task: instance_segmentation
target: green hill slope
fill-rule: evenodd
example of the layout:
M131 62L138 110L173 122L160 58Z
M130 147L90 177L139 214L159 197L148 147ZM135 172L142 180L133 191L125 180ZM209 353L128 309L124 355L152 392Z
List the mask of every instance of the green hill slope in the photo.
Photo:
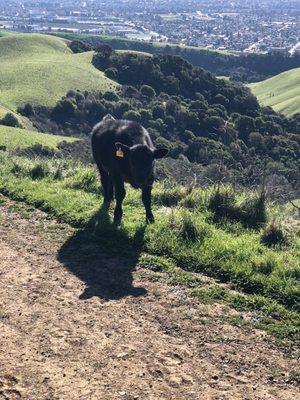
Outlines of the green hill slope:
M290 116L296 113L300 112L300 67L280 74L264 81L249 85L249 86L262 105L274 107L273 108L277 111L281 112L288 116Z
M114 90L117 84L105 77L104 74L92 66L91 61L93 53L73 54L67 45L66 41L62 39L45 35L33 34L18 34L0 38L0 61L1 65L0 76L0 104L13 110L27 102L34 104L42 104L50 107L70 89L76 89L93 91L100 90L98 91Z
M24 148L38 144L52 148L56 148L58 144L63 141L73 142L78 139L65 137L64 136L54 135L30 131L23 129L8 127L0 125L0 146L5 146L7 149Z

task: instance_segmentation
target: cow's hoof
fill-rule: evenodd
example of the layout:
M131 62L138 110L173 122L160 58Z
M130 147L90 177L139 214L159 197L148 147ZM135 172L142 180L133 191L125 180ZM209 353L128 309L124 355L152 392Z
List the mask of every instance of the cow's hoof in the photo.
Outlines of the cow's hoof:
M119 226L121 223L121 218L116 218L115 216L114 221L114 225Z
M155 221L153 214L152 216L150 216L146 217L146 221L147 225L149 223L154 223Z

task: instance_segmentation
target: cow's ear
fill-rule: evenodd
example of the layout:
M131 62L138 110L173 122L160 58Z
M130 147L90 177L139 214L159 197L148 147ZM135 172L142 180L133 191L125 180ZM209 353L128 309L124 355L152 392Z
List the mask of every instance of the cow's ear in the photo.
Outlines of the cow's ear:
M118 142L116 144L115 142L116 155L119 157L123 157L129 155L130 151L130 147L122 143Z
M160 148L162 149L158 149L154 150L153 155L154 153L154 158L156 159L160 159L165 157L169 152L169 150L165 148Z

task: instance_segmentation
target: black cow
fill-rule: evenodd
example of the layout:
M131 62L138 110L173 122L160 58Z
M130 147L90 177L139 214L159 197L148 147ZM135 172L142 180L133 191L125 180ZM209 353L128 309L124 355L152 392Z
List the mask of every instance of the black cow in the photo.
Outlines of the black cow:
M113 199L115 191L116 204L114 215L115 222L119 222L122 217L122 203L126 194L124 186L124 182L130 183L132 187L142 189L142 200L146 210L146 222L155 222L151 208L151 192L154 179L154 173L153 169L154 159L164 158L168 154L168 149L155 149L147 130L139 124L135 122L123 120L115 120L111 115L107 115L102 121L95 126L92 132L92 149L94 158L99 170L104 193L104 201L108 206Z

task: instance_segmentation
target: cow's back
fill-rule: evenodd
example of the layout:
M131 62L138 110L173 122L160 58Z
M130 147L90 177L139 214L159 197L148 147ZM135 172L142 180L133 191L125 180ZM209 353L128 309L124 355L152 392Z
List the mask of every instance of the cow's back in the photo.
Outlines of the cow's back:
M95 160L97 164L101 163L106 169L110 169L114 163L115 159L115 143L119 142L130 147L139 144L145 145L152 149L153 145L148 132L139 124L135 122L124 120L116 120L109 118L103 120L95 126L92 132L92 149Z

